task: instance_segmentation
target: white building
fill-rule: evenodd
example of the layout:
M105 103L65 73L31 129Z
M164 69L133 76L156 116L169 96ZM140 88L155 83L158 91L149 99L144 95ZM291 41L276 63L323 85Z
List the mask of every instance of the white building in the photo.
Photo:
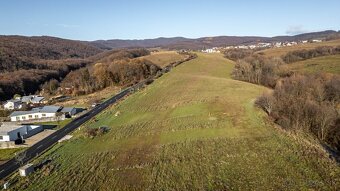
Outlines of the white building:
M322 42L322 40L317 39L313 39L312 42L317 43Z
M235 47L238 49L249 49L249 47L245 45L240 45Z
M30 163L24 166L19 168L19 172L20 176L27 176L32 173L34 172L34 165Z
M270 47L271 45L271 43L258 43L258 45L256 46L264 48L266 47Z
M10 110L21 109L23 106L23 104L20 99L14 99L10 100L7 100L5 104L3 105L4 109Z
M33 109L29 111L14 111L10 116L12 122L19 121L28 121L44 119L56 120L58 119L62 120L66 117L71 117L77 113L79 111L75 108L64 107L58 106L45 106L41 107L33 108Z
M210 53L220 53L220 51L215 47L213 48L204 50L201 52Z
M248 46L250 49L254 49L258 47L255 45L250 45Z
M55 118L57 117L57 113L62 110L62 107L58 106L43 106L45 107L34 108L30 111L15 111L10 115L11 121L27 121L37 119L51 118Z
M43 129L44 128L40 125L21 125L10 123L5 123L1 126L0 127L0 142L5 142L14 141L18 139L24 139L36 134L42 131Z
M282 46L282 42L277 42L273 45L276 47L281 47Z

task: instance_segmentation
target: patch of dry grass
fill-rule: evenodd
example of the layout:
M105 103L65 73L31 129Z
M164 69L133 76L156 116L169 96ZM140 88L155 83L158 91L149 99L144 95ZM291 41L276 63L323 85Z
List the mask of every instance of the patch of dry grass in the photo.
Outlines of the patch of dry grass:
M160 50L162 51L151 53L153 54L149 55L143 57L141 57L146 59L163 68L171 63L183 60L187 58L188 57L187 55L183 55L179 54L175 51L164 51Z
M90 107L92 103L104 100L109 98L116 94L120 91L120 88L118 87L108 87L104 89L87 95L77 96L70 99L62 102L58 102L57 105L65 106L80 107Z

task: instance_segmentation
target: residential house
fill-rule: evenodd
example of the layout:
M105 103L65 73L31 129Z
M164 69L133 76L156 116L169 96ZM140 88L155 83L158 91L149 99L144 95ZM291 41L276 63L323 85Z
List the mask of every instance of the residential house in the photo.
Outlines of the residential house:
M5 123L0 126L0 142L5 142L14 141L18 139L24 139L34 135L42 131L43 131L43 127L40 125L21 125L10 123Z
M43 96L34 95L31 95L27 96L23 96L21 99L21 101L27 104L39 104L44 103L45 99Z
M274 45L274 47L281 47L282 46L282 42L276 42Z
M73 107L64 107L60 112L66 116L64 117L69 117L73 116L77 113L77 109Z
M213 47L213 48L203 50L202 52L209 53L220 53L220 52L217 47Z
M10 100L7 100L5 104L3 105L4 109L11 110L21 109L23 106L23 104L20 99L14 99Z

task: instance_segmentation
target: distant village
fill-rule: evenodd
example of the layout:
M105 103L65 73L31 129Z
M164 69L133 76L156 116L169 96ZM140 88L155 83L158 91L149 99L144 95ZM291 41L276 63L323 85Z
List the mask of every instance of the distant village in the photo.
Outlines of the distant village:
M215 47L201 50L201 52L208 53L219 53L222 51L232 49L248 49L252 50L257 49L272 48L276 48L294 46L299 44L312 43L318 43L323 41L319 39L314 39L312 40L294 41L276 42L268 43L262 42L254 44L244 45L231 46L221 47Z

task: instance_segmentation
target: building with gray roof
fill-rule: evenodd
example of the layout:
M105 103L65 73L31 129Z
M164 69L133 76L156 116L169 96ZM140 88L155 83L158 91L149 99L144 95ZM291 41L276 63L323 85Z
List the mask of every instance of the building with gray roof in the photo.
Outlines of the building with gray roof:
M42 119L51 118L57 118L57 113L61 111L63 107L59 106L42 106L44 107L33 108L32 110L28 111L15 111L10 115L11 121L25 121Z

